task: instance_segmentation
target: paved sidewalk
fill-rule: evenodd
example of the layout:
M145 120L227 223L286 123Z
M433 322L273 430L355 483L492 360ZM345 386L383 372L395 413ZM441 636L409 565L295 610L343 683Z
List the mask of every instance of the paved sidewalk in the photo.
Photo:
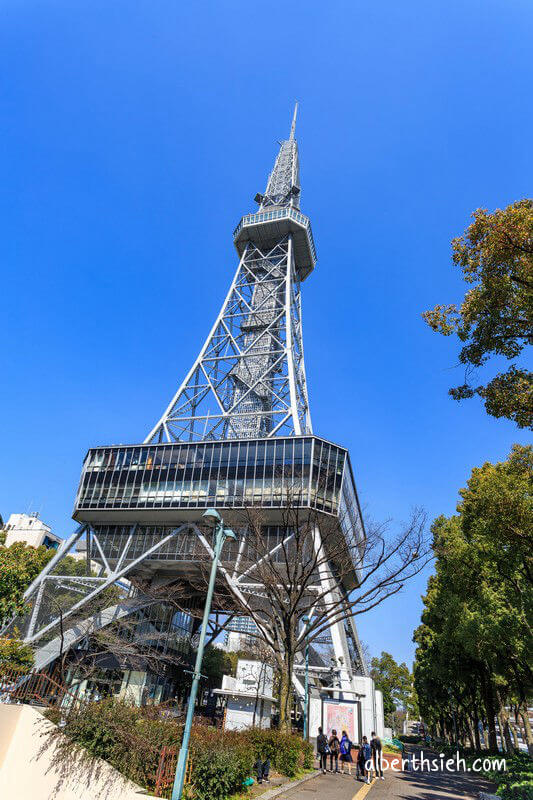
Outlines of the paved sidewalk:
M383 781L374 781L367 800L386 800L418 798L422 800L461 800L477 798L480 791L492 792L494 787L480 776L472 776L462 773L412 772L388 774Z
M494 787L481 776L461 773L419 772L391 773L387 772L384 780L374 780L370 786L358 781L353 777L331 774L321 775L294 789L281 793L278 800L366 800L410 800L414 798L421 800L477 800L479 791L494 792Z
M321 774L317 777L305 783L291 791L284 792L279 796L278 800L353 800L355 794L364 787L370 789L373 788L355 780L355 776L328 773L325 775ZM361 800L358 796L357 800Z

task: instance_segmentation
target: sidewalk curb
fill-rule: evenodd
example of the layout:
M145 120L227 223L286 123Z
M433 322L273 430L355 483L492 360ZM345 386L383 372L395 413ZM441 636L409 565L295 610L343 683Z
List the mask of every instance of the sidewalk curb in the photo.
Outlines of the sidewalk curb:
M259 795L258 800L272 800L286 792L291 791L295 788L304 783L319 776L322 771L316 771L296 781L288 783L270 790L263 794Z

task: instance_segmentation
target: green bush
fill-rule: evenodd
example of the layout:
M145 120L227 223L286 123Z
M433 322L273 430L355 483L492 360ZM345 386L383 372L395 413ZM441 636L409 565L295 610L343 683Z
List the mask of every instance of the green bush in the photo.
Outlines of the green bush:
M295 776L301 764L302 746L301 747L302 740L297 736L293 736L285 735L280 742L280 746L277 752L274 764L275 769L282 774L291 777Z
M314 753L312 745L302 739L299 735L285 734L273 729L250 729L240 735L246 737L253 747L255 758L259 757L263 760L269 757L272 768L284 776L294 777L300 769L309 769L313 767Z
M183 727L171 719L161 717L155 708L138 708L116 698L107 698L99 702L88 704L69 714L64 725L56 730L56 734L65 733L67 738L60 737L60 750L68 757L72 744L81 745L89 757L103 758L129 779L151 791L155 789L155 778L162 746L180 747ZM297 735L284 734L276 730L249 729L241 732L221 730L206 726L193 726L190 743L193 796L195 800L227 800L231 795L242 791L244 780L254 773L254 765L257 758L270 759L272 770L293 778L299 770L312 768L314 755L313 746ZM59 722L62 713L56 709L47 714L52 721Z
M489 773L489 777L498 785L497 794L504 800L533 800L533 760L526 753L520 753L506 759L506 771Z
M161 718L153 709L136 707L114 698L107 698L99 702L83 705L76 711L71 711L62 727L56 730L56 734L65 733L69 739L60 739L60 751L68 760L69 752L69 742L83 747L89 757L105 759L126 777L148 789L153 789L160 753L163 746L177 746L181 740L182 728L175 721ZM48 718L57 723L62 713L55 709L47 713Z
M302 740L302 751L303 753L302 768L307 770L313 768L314 764L314 747L310 742Z
M255 759L253 746L247 738L235 732L224 732L210 728L198 728L193 730L190 747L190 755L192 766L192 780L195 800L227 800L232 794L242 790L244 780L252 773Z
M503 800L533 800L533 780L529 779L523 781L514 783L508 786L500 787L497 792Z

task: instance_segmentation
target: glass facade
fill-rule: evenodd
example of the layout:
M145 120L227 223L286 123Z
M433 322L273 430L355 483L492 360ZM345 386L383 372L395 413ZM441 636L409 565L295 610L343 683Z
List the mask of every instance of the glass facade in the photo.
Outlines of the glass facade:
M340 502L350 515L357 507L354 488L342 485L353 483L346 450L316 437L309 436L251 440L91 448L85 460L76 502L75 514L82 519L84 510L205 508L209 506L243 508L252 506L275 507L286 505L288 497L295 504L337 514Z

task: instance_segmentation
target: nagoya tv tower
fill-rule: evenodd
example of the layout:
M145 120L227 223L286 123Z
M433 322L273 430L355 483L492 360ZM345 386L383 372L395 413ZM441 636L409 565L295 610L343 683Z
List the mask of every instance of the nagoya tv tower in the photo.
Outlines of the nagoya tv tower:
M31 612L16 624L34 648L37 669L52 663L65 648L74 647L97 628L143 612L143 595L133 593L94 614L94 603L110 586L137 579L162 587L178 579L187 582L197 560L212 554L201 516L208 507L229 515L252 506L261 510L265 540L273 553L279 548L279 519L289 490L296 489L301 507L336 525L337 539L345 544L342 569L333 563L316 575L318 588L347 606L349 593L358 583L358 567L352 551L365 537L348 451L312 434L302 336L301 289L317 264L310 220L300 209L301 195L295 109L289 136L281 145L264 191L255 195L256 211L243 216L232 235L239 262L222 307L195 361L162 415L141 444L91 447L85 458L73 515L79 527L26 592ZM358 679L368 674L353 618L349 613L328 628L329 643L337 665L338 689L346 696L357 695ZM248 603L252 614L259 587L251 566L249 570L223 569L227 597L238 597L241 611ZM88 565L85 576L61 574L63 556L83 543ZM242 542L228 543L227 562L239 565L243 552ZM190 609L202 607L203 597L191 581ZM62 610L60 637L56 596L69 597L71 606ZM175 619L157 621L158 631L168 622L168 631L175 630ZM301 694L301 683L295 674L294 689ZM214 611L226 617L229 610L220 607ZM320 546L320 524L315 531Z

